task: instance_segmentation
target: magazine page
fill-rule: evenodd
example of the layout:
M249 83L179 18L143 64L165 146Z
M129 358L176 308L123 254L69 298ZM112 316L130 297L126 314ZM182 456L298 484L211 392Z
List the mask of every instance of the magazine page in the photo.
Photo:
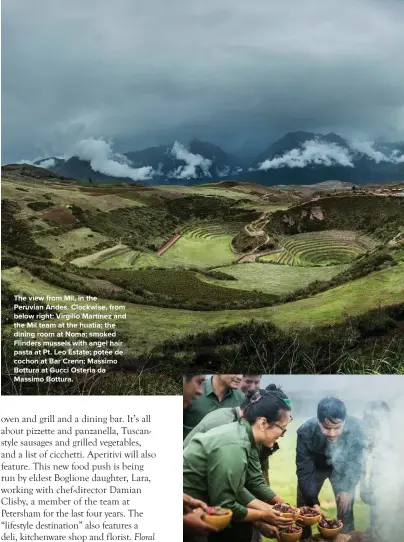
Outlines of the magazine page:
M204 0L2 0L1 167L1 246L0 541L11 541L130 542L138 540L201 542L326 542L402 542L398 505L404 485L399 460L403 455L404 299L404 64L404 3L396 0L294 0L282 1Z

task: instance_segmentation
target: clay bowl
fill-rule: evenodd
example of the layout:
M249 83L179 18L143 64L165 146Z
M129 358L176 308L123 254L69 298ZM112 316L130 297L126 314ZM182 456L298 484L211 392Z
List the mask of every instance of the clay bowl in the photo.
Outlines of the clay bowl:
M297 507L295 512L281 512L281 515L286 518L291 518L293 519L298 516L299 512L299 508L298 510ZM275 506L274 509L275 510L276 510Z
M299 514L297 517L297 521L302 524L306 526L311 526L317 524L321 518L321 514L320 513L316 516L303 516Z
M302 528L300 528L299 532L293 533L289 533L281 532L280 530L280 538L281 542L294 542L299 541L302 535Z
M300 511L299 508L296 508L296 512L283 512L282 515L285 518L293 518L293 519L298 517Z
M233 514L232 510L228 509L225 510L227 511L226 515L221 515L219 516L206 514L202 517L203 521L214 527L219 530L223 530L225 528L230 524Z
M318 525L317 526L318 529L322 537L327 539L331 539L337 537L337 536L341 531L343 527L342 521L340 527L336 528L325 528Z
M299 514L299 509L297 509L296 512L288 512L282 513L282 516L286 518L297 518Z

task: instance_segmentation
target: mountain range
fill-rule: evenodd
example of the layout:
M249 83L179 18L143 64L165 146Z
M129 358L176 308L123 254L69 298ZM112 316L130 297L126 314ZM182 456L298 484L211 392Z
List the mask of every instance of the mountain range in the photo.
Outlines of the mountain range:
M66 159L52 157L34 162L61 176L85 181L100 182L116 181L129 182L139 181L147 185L172 184L183 184L190 185L221 180L240 180L254 182L268 186L280 184L310 184L331 180L336 180L360 184L375 182L400 181L404 180L404 143L381 142L369 143L348 141L334 133L322 134L300 131L287 133L253 158L248 157L248 153L229 154L219 147L210 143L194 139L185 147L178 142L101 158L98 154L93 160L83 159L79 154Z

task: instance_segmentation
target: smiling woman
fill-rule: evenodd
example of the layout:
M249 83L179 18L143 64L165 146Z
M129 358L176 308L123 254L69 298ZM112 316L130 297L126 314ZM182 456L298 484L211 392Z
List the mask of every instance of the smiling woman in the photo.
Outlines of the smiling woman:
M229 540L233 541L250 540L252 533L252 523L269 521L281 526L286 526L292 523L293 519L283 517L268 506L262 508L258 499L263 498L270 499L273 494L268 491L259 465L258 446L273 447L278 439L285 434L287 426L291 421L289 401L286 395L276 388L269 391L261 390L253 395L250 402L243 409L243 415L238 422L218 426L204 433L195 433L184 450L184 469L183 474L184 492L211 505L230 509L233 514L233 525L214 535L213 539L222 542ZM257 472L252 467L258 462ZM193 536L185 539L194 540Z

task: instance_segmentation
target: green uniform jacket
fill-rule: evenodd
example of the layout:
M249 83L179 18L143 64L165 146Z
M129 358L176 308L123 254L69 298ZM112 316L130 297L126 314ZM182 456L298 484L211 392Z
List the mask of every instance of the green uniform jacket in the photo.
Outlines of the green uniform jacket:
M239 406L244 402L245 398L244 394L239 389L228 389L220 402L214 391L212 385L212 377L205 380L203 387L203 393L201 396L197 396L188 407L184 409L183 418L183 439L185 439L192 430L206 415L215 410L219 409Z
M268 460L267 458L264 465L260 464L259 455L260 447L257 445L257 449L252 452L247 468L247 474L245 490L243 491L244 498L242 497L243 502L250 502L255 498L265 501L270 501L276 496L275 492L267 486L263 477L262 471L265 466L268 471ZM241 412L239 407L234 408L222 408L214 411L205 416L202 420L188 435L184 441L183 446L185 450L195 435L207 432L214 428L226 425L241 420Z
M184 450L183 491L195 498L200 499L212 506L220 506L232 509L234 520L242 520L248 513L246 505L255 497L249 498L245 488L251 456L258 451L253 435L250 423L245 420L238 421L212 429L208 432L195 435ZM262 479L262 473L259 469Z

